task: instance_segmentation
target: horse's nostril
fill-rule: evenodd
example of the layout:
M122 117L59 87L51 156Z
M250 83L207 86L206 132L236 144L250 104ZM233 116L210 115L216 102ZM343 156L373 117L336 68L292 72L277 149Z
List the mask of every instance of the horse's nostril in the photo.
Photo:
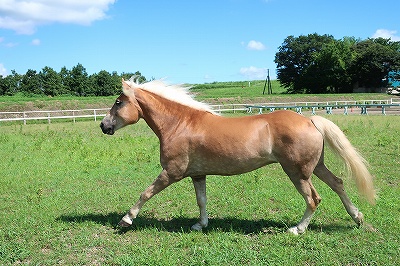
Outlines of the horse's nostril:
M114 133L114 126L112 125L108 125L107 123L101 122L100 125L100 127L103 133L106 134L113 135Z

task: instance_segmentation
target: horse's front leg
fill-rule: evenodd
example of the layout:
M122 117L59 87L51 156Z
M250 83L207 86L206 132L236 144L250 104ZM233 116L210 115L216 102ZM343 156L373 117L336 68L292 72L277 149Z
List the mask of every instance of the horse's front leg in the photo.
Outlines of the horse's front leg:
M168 175L166 170L163 170L153 183L145 190L141 193L139 200L136 203L129 211L121 220L119 223L119 226L126 227L132 225L132 220L136 218L139 212L142 207L148 200L171 184L175 182L175 180L171 179Z
M192 177L192 179L194 186L196 194L197 203L199 207L200 211L200 219L198 223L194 224L191 228L193 230L200 231L208 225L208 216L206 210L206 203L207 199L206 194L206 176L200 176L198 177Z

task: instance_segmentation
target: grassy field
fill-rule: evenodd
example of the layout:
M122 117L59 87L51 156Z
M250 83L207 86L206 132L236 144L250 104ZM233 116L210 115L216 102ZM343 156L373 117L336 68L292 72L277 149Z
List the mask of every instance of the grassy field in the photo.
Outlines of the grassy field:
M0 265L232 265L400 265L399 185L400 145L398 139L400 125L399 116L352 116L334 115L328 117L342 128L352 142L368 160L379 192L379 199L376 206L370 206L359 198L352 182L345 180L349 195L364 214L369 225L358 229L345 211L338 197L315 177L314 184L323 199L306 234L295 236L285 233L287 228L298 223L306 205L278 164L271 165L250 173L232 177L209 176L208 181L208 211L210 215L210 226L201 233L188 230L198 217L194 189L189 178L170 187L149 201L129 229L119 229L115 225L160 171L157 139L142 120L135 126L122 129L113 136L103 136L97 122L16 125L0 125ZM343 165L328 151L327 164L337 175L343 175Z

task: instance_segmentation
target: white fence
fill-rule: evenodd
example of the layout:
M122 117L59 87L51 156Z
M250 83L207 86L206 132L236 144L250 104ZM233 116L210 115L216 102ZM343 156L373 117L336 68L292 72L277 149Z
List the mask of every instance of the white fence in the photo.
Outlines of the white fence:
M400 98L391 98L390 103L393 104L400 104Z
M100 109L93 109L71 110L62 110L40 111L35 111L13 112L0 112L0 121L23 121L24 125L30 120L47 120L50 124L52 120L59 119L71 119L74 123L79 118L94 118L95 122L99 118L104 117L107 112L108 112L109 108L104 108Z
M264 107L274 107L282 109L287 107L289 109L295 109L294 107L298 106L302 108L306 108L310 109L318 107L324 108L328 106L332 108L343 108L346 106L359 106L363 105L368 106L389 105L393 105L400 104L400 98L386 100L370 100L348 101L336 101L314 102L287 102L265 103L259 103L237 104L232 104L210 105L217 113L230 112L237 113L235 112L247 111L251 110L251 107L262 107L262 109L267 109Z
M101 118L105 116L109 109L110 108L103 108L99 109L66 110L36 111L12 112L0 112L0 122L13 121L23 121L24 124L31 120L47 120L49 124L52 120L61 119L69 119L75 122L80 118L92 118L97 122L97 118ZM270 103L229 104L219 105L210 105L217 113L231 112L232 113L249 111L249 106L257 106L261 107L270 106L268 107L274 106L278 108L293 107L300 106L303 108L309 106L315 108L315 106L321 106L322 109L325 106L337 106L337 108L344 108L345 106L360 105L400 105L400 98L393 98L389 100L373 100L351 101L338 101L316 102L292 102Z

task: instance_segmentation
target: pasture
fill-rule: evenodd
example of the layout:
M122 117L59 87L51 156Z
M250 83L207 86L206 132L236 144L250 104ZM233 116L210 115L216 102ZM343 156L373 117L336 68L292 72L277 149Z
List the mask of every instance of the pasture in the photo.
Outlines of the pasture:
M284 89L277 80L271 80L272 86L273 94L269 95L267 94L263 95L264 81L260 80L258 81L252 81L249 88L247 82L219 82L197 85L192 87L191 91L195 95L197 100L212 104L231 104L260 103L301 102L329 101L344 100L350 101L369 100L385 100L393 98L391 95L379 93L331 94L286 94ZM109 108L115 100L115 96L99 97L93 97L60 96L54 97L40 96L30 97L19 94L12 96L0 96L0 111L18 111L51 110L91 109L92 108Z
M348 194L364 214L368 224L358 229L347 214L337 196L314 176L314 185L323 199L307 232L299 236L288 234L286 230L297 223L304 211L304 201L277 163L249 173L231 177L208 176L207 188L210 225L202 232L193 232L188 229L198 219L198 209L191 179L185 179L169 187L148 202L130 228L121 229L116 226L120 219L160 171L159 161L158 140L143 121L118 131L114 136L102 135L98 122L88 121L76 123L32 124L25 125L15 124L0 126L0 265L230 265L400 265L400 186L400 146L399 141L400 121L398 116L355 116L332 115L327 117L340 126L352 143L370 163L370 171L374 176L379 198L375 206L370 206L359 197L353 183L345 179ZM326 161L331 170L339 176L343 176L343 164L328 151Z

